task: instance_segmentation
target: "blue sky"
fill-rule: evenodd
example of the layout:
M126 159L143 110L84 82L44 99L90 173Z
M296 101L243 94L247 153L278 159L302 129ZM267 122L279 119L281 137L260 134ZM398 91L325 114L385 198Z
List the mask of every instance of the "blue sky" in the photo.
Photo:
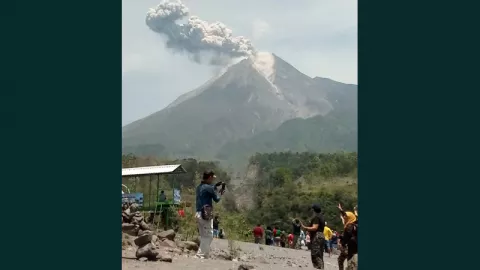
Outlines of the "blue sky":
M206 21L221 21L233 30L235 36L241 35L249 38L259 51L268 51L274 53L307 75L324 77L347 83L357 83L357 0L240 0L183 0L182 2L190 9L190 15L195 15ZM122 99L122 125L126 124L160 110L184 93L193 90L218 72L218 68L192 62L185 55L175 54L165 48L165 40L157 34L149 30L145 23L145 18L148 8L156 6L162 0L122 0L122 76L123 80Z

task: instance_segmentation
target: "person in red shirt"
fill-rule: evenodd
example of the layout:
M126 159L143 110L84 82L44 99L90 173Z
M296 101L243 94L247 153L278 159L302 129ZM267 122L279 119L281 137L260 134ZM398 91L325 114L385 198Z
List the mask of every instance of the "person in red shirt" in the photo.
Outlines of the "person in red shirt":
M255 243L258 244L260 244L261 239L263 239L264 231L262 227L261 228L261 224L257 224L257 225L253 230L253 234L255 239Z
M294 248L294 236L291 232L288 236L288 241L290 248Z

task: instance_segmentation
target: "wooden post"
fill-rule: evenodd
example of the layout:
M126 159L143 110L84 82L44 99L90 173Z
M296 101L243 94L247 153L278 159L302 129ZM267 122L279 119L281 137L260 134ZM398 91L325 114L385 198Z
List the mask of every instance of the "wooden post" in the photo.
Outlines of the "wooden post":
M151 197L152 193L151 195L152 189L151 191L152 181L152 175L150 175L149 180L149 206L148 206L151 211Z

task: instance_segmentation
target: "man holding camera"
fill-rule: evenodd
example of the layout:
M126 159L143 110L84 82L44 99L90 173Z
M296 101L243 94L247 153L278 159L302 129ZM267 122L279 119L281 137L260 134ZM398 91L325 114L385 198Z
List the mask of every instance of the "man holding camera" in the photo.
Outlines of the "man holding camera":
M213 201L218 203L222 194L225 192L225 183L221 182L211 185L216 177L213 171L206 171L203 175L202 181L196 189L196 216L200 238L200 246L196 256L198 258L209 258L210 246L213 239ZM221 188L218 192L217 190L221 185Z

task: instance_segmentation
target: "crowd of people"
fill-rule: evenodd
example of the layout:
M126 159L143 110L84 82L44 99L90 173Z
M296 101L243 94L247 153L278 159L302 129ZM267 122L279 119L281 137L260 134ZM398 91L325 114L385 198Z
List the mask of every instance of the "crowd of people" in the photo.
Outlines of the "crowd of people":
M318 269L324 269L324 261L323 259L324 253L328 253L330 258L333 250L339 250L338 263L339 269L343 270L345 261L347 260L347 269L357 269L357 252L358 214L356 206L353 212L349 211L344 211L340 203L338 206L340 213L340 217L344 227L342 233L332 230L324 219L320 206L317 204L312 205L313 216L308 226L304 225L299 219L292 220L292 228L288 231L283 231L276 226L268 226L264 229L262 225L258 223L253 230L254 243L261 244L264 239L264 244L273 246L286 247L294 249L299 249L305 245L311 252L311 257L314 267Z
M319 204L313 204L311 208L312 210L312 217L310 221L307 225L297 219L292 219L292 228L288 231L283 231L277 226L268 226L264 229L261 223L254 227L252 232L255 244L263 244L298 249L305 245L310 250L312 263L315 269L324 269L324 261L323 257L325 252L331 256L333 249L338 249L339 253L338 259L338 266L340 270L344 270L345 261L347 261L347 270L356 270L358 263L358 217L357 206L353 211L345 211L339 203L338 207L344 230L340 233L335 231L328 227ZM196 215L200 237L200 246L196 256L199 258L207 258L209 255L211 243L214 237L219 238L224 238L224 233L219 227L220 222L217 216L213 216L213 202L219 202L225 190L225 183L220 182L214 185L215 174L210 171L204 173L201 184L196 188ZM218 191L219 186L223 187Z

